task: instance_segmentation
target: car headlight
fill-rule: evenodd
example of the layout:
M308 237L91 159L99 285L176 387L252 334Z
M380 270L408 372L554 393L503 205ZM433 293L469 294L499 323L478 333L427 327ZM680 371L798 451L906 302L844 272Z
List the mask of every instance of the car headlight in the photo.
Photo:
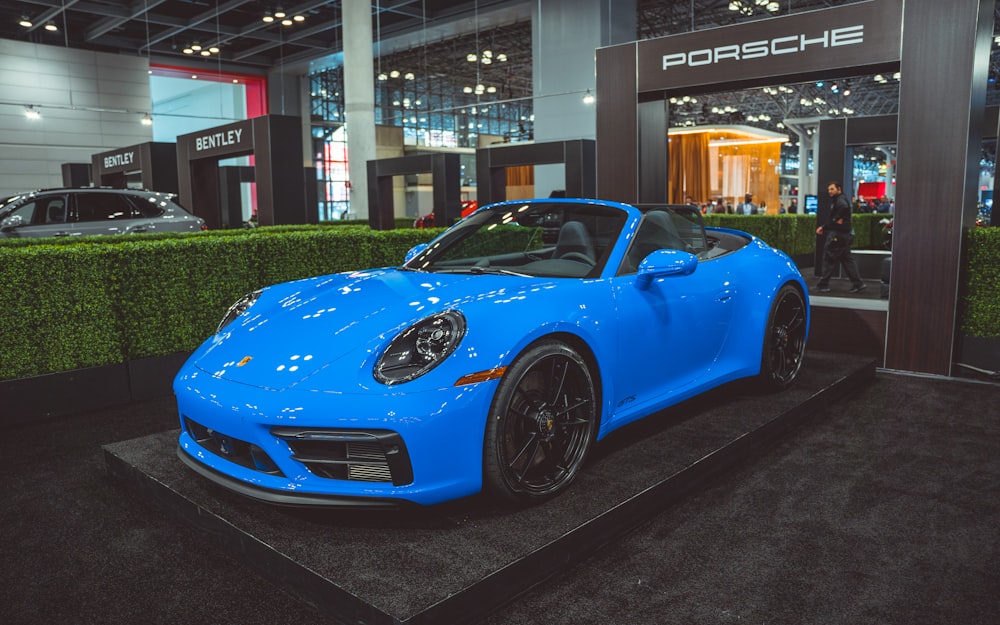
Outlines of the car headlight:
M379 359L374 370L374 376L379 382L389 385L410 381L428 372L452 354L465 334L466 324L464 316L457 311L450 310L430 316L409 327L394 338Z
M246 313L248 309L252 307L259 297L262 291L261 288L243 296L232 305L225 314L216 331L217 334L242 314Z

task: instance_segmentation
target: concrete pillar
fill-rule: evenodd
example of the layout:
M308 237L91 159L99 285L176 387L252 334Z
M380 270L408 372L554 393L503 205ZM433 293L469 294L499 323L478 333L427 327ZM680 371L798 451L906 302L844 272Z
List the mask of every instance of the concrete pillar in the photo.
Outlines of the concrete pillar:
M367 161L376 159L374 72L371 3L367 0L343 0L344 79L345 112L348 143L348 162L350 185L350 213L353 218L365 219L369 216L367 172Z
M586 91L596 95L595 48L636 40L636 0L537 0L532 6L532 30L534 114L534 140L539 143L545 142L596 138L596 106L582 102ZM535 196L546 196L553 190L565 188L564 165L535 166Z

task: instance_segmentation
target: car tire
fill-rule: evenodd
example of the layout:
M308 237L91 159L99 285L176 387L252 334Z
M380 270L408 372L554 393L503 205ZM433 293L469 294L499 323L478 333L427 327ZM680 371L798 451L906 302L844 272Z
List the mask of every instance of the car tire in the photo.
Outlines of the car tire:
M583 464L593 443L598 413L596 389L587 363L575 350L558 341L543 341L528 348L507 370L499 385L492 404L484 440L484 491L508 503L526 505L546 501L567 489Z
M806 343L806 306L804 298L800 290L790 283L783 285L773 300L765 332L760 375L759 380L767 390L781 390L791 385L801 369Z

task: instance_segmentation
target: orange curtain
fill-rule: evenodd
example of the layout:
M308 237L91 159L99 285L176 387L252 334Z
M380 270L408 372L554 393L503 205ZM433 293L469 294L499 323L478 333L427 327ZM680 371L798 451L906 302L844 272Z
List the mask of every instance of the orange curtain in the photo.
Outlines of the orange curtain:
M685 203L685 197L689 195L698 203L710 201L711 185L709 154L709 133L689 134L675 135L669 138L669 199L671 203Z
M529 164L524 166L506 167L506 181L508 186L528 186L534 184L534 168Z

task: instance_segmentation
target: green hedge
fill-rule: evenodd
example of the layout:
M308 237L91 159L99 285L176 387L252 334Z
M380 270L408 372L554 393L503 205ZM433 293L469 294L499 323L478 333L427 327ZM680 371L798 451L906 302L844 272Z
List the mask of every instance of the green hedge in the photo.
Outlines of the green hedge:
M309 276L399 264L408 249L437 235L441 229L373 231L362 225L341 224L334 226L284 226L196 233L62 239L0 240L0 343L0 379L21 378L192 350L213 331L228 306L241 295L259 287ZM969 267L964 284L962 331L969 336L1000 337L1000 229L975 228L968 233ZM706 224L747 231L795 256L814 252L815 217L810 215L751 216L706 215ZM857 215L858 249L866 236L878 242L882 235L877 215Z
M743 231L756 236L772 246L782 250L792 256L815 253L816 219L814 215L793 214L795 215L757 215L709 214L704 216L705 226L730 228Z
M212 333L228 306L242 294L263 286L314 275L399 264L408 249L435 236L440 230L371 231L366 227L309 227L262 228L181 235L160 235L21 241L0 244L0 278L5 286L0 292L0 379L24 378L58 371L109 364L191 350Z
M1000 228L986 228L979 227L969 229L967 233L967 269L963 275L961 331L964 335L978 337L1000 337Z

